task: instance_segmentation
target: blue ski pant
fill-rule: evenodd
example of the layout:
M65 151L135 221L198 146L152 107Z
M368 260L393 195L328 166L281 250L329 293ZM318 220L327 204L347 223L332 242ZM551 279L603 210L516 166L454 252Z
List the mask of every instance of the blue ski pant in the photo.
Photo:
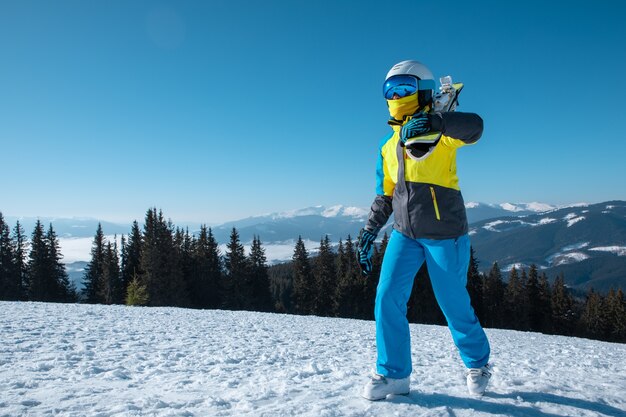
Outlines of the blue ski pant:
M490 352L489 343L471 305L469 295L466 288L467 274L470 256L470 242L467 234L454 239L437 240L429 239L412 239L393 229L383 260L379 283L377 289L375 307L377 354L377 373L390 378L403 378L409 376L412 370L409 324L407 318L407 305L412 289L414 277L425 260L436 299L445 316L454 342L466 367L471 368L479 368L488 363Z

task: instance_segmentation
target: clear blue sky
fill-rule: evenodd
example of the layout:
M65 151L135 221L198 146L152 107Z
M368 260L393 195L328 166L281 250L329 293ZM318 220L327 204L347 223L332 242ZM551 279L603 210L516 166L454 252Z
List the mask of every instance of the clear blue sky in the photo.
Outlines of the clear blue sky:
M113 220L142 219L148 207L157 206L175 221L220 222L258 214L322 204L369 206L375 194L374 176L378 142L389 130L381 85L390 66L403 59L417 59L428 65L437 77L449 74L466 84L458 110L478 113L486 120L482 141L459 152L459 173L465 200L498 203L539 201L556 204L626 199L626 84L626 3L619 1L428 1L62 1L1 0L0 5L0 209L5 215L44 216L85 216Z

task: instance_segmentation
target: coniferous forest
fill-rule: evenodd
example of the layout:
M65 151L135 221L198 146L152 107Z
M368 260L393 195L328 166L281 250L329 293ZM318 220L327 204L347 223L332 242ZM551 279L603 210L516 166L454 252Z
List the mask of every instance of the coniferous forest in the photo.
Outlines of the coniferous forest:
M322 237L316 256L311 255L300 237L296 242L291 262L268 266L260 236L255 238L247 254L236 229L232 229L224 254L210 229L203 225L195 235L177 227L155 208L147 210L143 227L135 220L128 235L122 236L120 245L107 241L101 226L96 230L91 250L91 258L85 270L82 289L79 293L66 274L57 236L51 224L47 228L38 221L29 239L19 222L11 229L0 212L0 300L71 302L243 310L364 319L373 320L375 293L388 236L374 247L372 275L362 277L356 258L356 242L349 236L339 241L335 249L327 236ZM534 265L527 269L512 269L505 277L496 262L487 273L481 273L476 255L472 249L467 285L476 314L485 327L500 328L584 337L615 342L626 342L626 303L622 289L600 294L592 289L583 297L570 293L562 275L549 278ZM411 323L445 324L445 318L438 307L431 288L425 264L417 274L408 306L408 318Z

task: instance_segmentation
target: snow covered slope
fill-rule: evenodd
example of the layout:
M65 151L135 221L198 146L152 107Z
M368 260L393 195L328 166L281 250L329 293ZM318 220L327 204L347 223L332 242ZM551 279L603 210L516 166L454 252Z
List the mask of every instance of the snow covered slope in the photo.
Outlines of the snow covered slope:
M514 265L526 268L533 264L544 270L551 279L563 272L567 285L578 290L585 291L590 287L606 293L611 287L626 289L626 201L615 201L591 205L556 209L550 212L519 217L501 217L471 224L470 231L473 246L483 269L488 270L494 261L498 261L501 268L506 271L510 270Z
M129 307L0 302L0 416L271 416L447 416L519 416L542 417L571 416L626 416L626 345L513 331L487 330L492 346L495 371L488 393L481 399L469 398L464 385L463 368L445 326L412 325L414 369L411 394L373 403L358 397L375 357L374 322L365 321L243 312Z

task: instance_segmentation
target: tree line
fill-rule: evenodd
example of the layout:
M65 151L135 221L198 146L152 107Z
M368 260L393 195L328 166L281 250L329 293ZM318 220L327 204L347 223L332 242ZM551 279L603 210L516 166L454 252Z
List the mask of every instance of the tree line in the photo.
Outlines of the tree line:
M196 237L183 229L174 226L171 221L165 219L162 212L152 208L147 211L142 231L135 220L128 236L122 236L119 251L116 242L107 242L100 225L96 232L91 251L91 259L85 269L83 297L89 303L167 306L213 309L217 308L239 310L273 311L273 302L270 292L267 261L259 237L254 237L249 255L246 254L236 229L232 230L226 253L222 256L212 230L203 225Z
M472 252L468 277L468 290L475 310L479 319L486 327L490 327L583 337L616 342L626 342L626 306L623 291L612 289L604 296L590 288L585 297L577 297L567 288L563 273L559 274L551 285L544 271L540 273L536 265L531 265L528 270L513 268L508 272L508 280L504 283L502 273L496 261L487 274L478 273L478 264Z
M121 237L119 248L116 240L109 243L99 225L93 240L90 261L85 269L83 290L79 293L67 277L56 235L51 224L46 232L39 221L28 243L18 221L12 234L0 214L0 299L118 304L263 311L350 318L373 319L375 294L388 236L374 246L373 270L369 277L362 276L356 258L356 242L349 236L344 240L340 239L335 250L328 236L322 237L315 257L307 250L301 237L296 242L291 262L269 266L259 237L255 236L247 255L236 228L232 230L223 255L210 227L202 226L197 234L176 227L154 207L147 211L143 227L134 221L129 234ZM505 281L498 264L494 263L488 273L481 273L472 249L467 285L475 312L483 326L585 337L626 343L626 303L621 289L602 296L591 288L585 298L578 297L568 290L561 274L552 283L533 264L528 270L513 268ZM408 318L411 323L445 324L445 319L436 302L425 265L417 273L408 306Z
M62 262L62 256L57 236L51 224L46 231L43 224L38 219L32 233L30 241L26 239L25 231L18 221L12 231L4 220L2 213L0 211L0 300L25 300L55 302L71 302L76 301L77 297L76 287L70 281L66 272L65 266Z

